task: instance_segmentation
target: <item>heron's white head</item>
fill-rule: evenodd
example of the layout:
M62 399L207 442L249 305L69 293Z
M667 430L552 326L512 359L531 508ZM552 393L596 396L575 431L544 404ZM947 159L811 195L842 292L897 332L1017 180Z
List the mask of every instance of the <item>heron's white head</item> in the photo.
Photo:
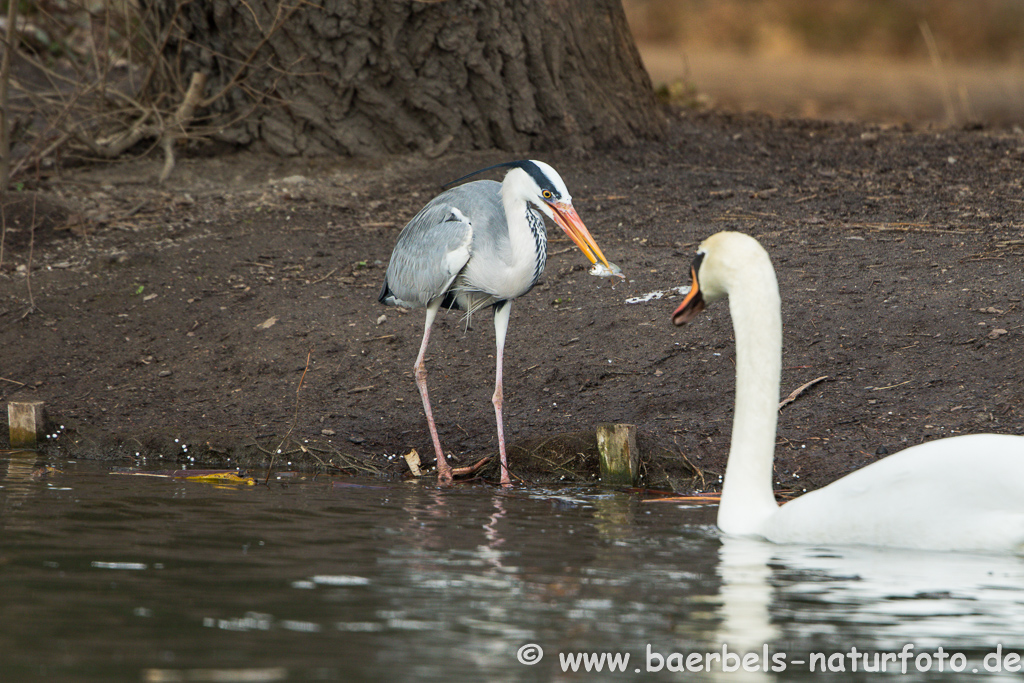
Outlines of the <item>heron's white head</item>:
M560 175L549 164L534 160L522 160L498 164L476 171L454 181L450 185L483 172L497 168L509 168L502 182L502 195L509 224L514 220L522 220L522 212L518 218L508 217L509 212L528 211L531 204L563 229L593 265L599 260L604 267L606 274L613 274L624 278L620 270L609 263L573 207L571 195Z
M533 160L526 160L507 164L510 168L503 181L503 192L509 196L529 202L541 210L546 215L554 221L553 205L572 206L572 198L563 180L554 168L544 162Z
M600 261L610 272L619 272L610 265L572 205L572 198L561 176L550 165L533 159L502 164L510 168L502 183L502 191L507 207L519 200L534 206L555 223L568 235L593 265Z

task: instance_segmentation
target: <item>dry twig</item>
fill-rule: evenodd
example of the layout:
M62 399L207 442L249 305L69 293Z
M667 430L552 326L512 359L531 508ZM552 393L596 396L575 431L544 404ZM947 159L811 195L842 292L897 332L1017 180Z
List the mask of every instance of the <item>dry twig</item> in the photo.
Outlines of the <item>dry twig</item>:
M826 376L821 376L802 385L796 389L780 402L778 408L780 410L787 405L794 402L799 396L812 386L829 378Z
M308 370L312 349L308 351L304 369L296 389L295 403L292 421L288 430L281 440L278 446L271 455L271 461L268 467L267 475L264 483L268 485L276 455L280 453L282 448L294 429L297 423L299 410L299 399L304 379ZM301 451L305 452L304 447Z
M263 91L255 91L246 82L261 50L306 1L278 4L274 19L252 51L238 57L219 53L212 55L223 63L234 63L234 71L212 96L206 94L207 73L197 72L187 77L165 52L180 31L180 17L189 0L178 0L169 16L158 20L153 5L105 4L98 10L71 1L60 16L46 16L58 29L53 34L67 33L66 26L81 24L82 16L90 25L83 31L88 39L59 46L75 57L58 61L56 66L29 53L18 54L31 72L45 84L11 82L11 86L25 104L22 110L44 120L44 125L27 131L17 161L4 154L0 162L0 179L5 168L12 179L32 166L38 168L68 154L115 159L145 140L153 140L143 154L160 147L165 157L158 181L164 183L175 168L174 146L181 140L197 140L250 115L256 109L271 101L276 82L290 75L291 66ZM199 111L212 105L239 89L249 97L252 106L231 116L233 121L203 122ZM0 102L0 128L10 133L5 122L10 107ZM0 64L0 99L8 81ZM13 51L10 43L4 53L5 64ZM18 32L9 31L13 41ZM10 12L18 3L9 3Z

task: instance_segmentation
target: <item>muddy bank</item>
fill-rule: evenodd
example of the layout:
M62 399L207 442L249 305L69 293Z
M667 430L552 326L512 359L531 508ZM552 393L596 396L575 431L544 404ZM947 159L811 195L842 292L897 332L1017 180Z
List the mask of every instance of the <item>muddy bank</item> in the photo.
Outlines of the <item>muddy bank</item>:
M998 431L1022 433L1024 245L1024 137L999 130L916 130L703 113L680 116L667 140L631 149L543 157L563 174L580 215L603 249L629 275L626 284L588 276L586 262L559 230L549 230L550 254L543 282L514 305L505 358L505 419L513 471L526 482L592 480L597 467L593 428L606 422L637 424L648 486L699 490L716 486L728 447L733 395L733 346L727 305L717 306L696 324L677 330L669 321L678 293L631 304L630 299L688 284L688 267L698 241L717 230L740 230L758 237L771 253L780 278L785 332L783 393L827 375L781 412L776 468L779 486L799 493L916 442L959 433ZM54 425L47 452L128 463L169 461L207 466L276 466L400 475L406 470L401 454L413 447L432 461L429 438L411 371L422 331L423 313L380 307L375 296L400 227L448 180L507 158L493 153L374 161L276 159L242 152L183 159L168 186L155 186L160 159L66 171L8 198L0 278L0 399L45 400ZM427 362L441 442L463 464L496 452L493 408L494 332L488 312L467 326L455 313L438 317Z

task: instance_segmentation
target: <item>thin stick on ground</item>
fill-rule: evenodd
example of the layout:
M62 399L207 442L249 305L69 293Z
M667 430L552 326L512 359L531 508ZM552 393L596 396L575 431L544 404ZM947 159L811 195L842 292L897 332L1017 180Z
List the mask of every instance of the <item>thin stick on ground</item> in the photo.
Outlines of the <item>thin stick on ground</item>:
M639 501L642 503L668 503L687 502L710 503L720 502L721 494L717 492L712 492L705 494L682 496L673 496L654 498L649 498Z
M271 458L264 484L268 485L275 459L294 430L297 423L300 402L299 398L303 383L308 369L312 351L311 347L307 354L307 356L304 369L299 381L296 391L295 405L291 424L288 430L271 454Z
M30 234L28 258L26 268L26 280L29 302L29 307L21 317L25 318L38 309L36 307L32 287L32 270L34 251L34 247L36 223L37 196L33 195L32 210L30 226Z
M780 410L787 405L794 402L798 397L815 384L828 379L828 376L821 376L806 383L797 388L779 403L778 409Z
M692 479L696 479L699 477L701 481L701 489L707 488L707 482L703 471L690 460L683 449L679 446L678 441L674 436L673 440L676 450L693 473Z
M677 448L679 453L686 464L690 467L693 472L693 479L700 478L701 482L701 488L703 489L707 487L705 476L703 471L692 463L683 450Z

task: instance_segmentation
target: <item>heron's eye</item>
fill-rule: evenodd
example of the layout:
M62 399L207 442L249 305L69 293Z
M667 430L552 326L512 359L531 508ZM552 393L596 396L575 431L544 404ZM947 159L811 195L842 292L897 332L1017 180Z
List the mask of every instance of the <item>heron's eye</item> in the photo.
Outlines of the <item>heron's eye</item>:
M543 190L542 195L544 199L546 199L550 200L553 196L552 192L549 190Z

